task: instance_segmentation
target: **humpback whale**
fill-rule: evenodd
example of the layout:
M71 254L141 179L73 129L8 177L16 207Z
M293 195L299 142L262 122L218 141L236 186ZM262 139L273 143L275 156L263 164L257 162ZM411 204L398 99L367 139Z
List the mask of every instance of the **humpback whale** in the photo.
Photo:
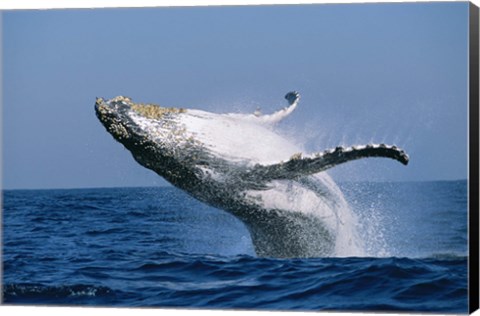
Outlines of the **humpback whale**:
M193 109L165 107L154 104L135 103L130 98L121 96L108 100L97 98L95 108L97 117L111 135L128 149L139 164L152 170L172 184L199 200L212 206L227 211L242 221L249 231L256 254L262 257L314 257L337 256L363 256L363 251L355 227L355 215L349 208L340 190L333 181L324 171L346 162L367 157L380 157L391 158L407 166L409 159L408 155L400 148L383 144L370 144L359 146L333 148L317 153L306 155L293 143L287 140L274 131L275 124L285 118L297 108L300 98L298 92L289 92L285 97L288 103L284 108L271 114L263 115L258 110L251 114L228 113L219 114Z

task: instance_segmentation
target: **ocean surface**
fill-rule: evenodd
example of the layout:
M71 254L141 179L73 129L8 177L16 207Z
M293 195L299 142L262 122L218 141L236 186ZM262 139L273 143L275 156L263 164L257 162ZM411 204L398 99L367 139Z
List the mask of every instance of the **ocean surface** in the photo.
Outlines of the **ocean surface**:
M366 257L290 259L256 258L248 232L242 223L224 211L204 205L177 189L170 187L47 190L3 190L3 303L13 305L125 306L132 307L182 307L220 309L365 311L410 311L450 313L467 313L467 181L445 182L363 183L339 183L350 206L358 217L358 229L367 253Z

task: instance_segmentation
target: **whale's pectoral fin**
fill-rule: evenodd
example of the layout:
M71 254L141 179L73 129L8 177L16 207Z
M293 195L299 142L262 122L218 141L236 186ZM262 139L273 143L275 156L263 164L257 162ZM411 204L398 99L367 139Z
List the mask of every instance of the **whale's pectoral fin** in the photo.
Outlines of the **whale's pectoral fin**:
M256 115L259 120L264 123L270 124L274 124L280 121L289 115L294 111L297 106L300 99L300 95L297 91L293 91L286 94L285 98L288 102L289 106L282 109L278 111L268 115L259 115L259 112L255 112L257 113Z
M292 156L289 161L271 165L257 165L245 176L249 177L252 176L258 180L293 179L298 177L311 175L326 170L335 166L346 162L363 158L374 157L381 157L394 159L405 165L408 164L409 158L407 154L402 150L395 146L389 146L383 144L379 145L371 145L343 148L345 147L339 147L310 156L304 157L300 153Z

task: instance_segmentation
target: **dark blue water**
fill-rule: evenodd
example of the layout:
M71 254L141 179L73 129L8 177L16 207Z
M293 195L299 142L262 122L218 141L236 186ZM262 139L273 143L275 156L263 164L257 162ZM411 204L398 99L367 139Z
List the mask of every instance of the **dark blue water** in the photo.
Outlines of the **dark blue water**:
M281 259L256 258L249 235L243 224L225 212L203 205L175 188L140 188L53 190L23 190L3 191L3 300L5 304L125 306L153 306L284 310L425 311L467 313L467 181L451 182L391 183L345 183L341 185L347 199L359 218L359 229L369 256L364 258Z

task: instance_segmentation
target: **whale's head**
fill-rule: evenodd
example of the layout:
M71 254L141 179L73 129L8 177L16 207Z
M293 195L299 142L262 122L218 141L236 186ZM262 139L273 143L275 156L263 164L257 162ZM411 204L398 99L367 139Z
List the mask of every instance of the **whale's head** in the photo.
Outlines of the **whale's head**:
M115 139L125 145L128 149L137 143L144 142L149 140L161 143L165 143L169 135L174 134L177 129L176 119L178 115L185 112L185 109L175 108L167 108L152 104L133 103L131 99L127 97L120 96L107 101L102 98L97 98L95 106L96 115L107 130Z
M97 98L95 106L96 115L105 128L116 140L124 145L132 154L135 159L142 165L153 170L168 179L174 178L173 171L178 169L178 165L186 165L184 160L190 157L181 150L189 141L184 135L185 129L183 125L179 124L180 116L185 114L186 110L179 108L169 108L151 104L134 103L129 97L117 97L109 100L105 100L101 98ZM178 153L182 153L181 157Z
M128 97L119 96L110 100L105 100L101 98L97 98L95 106L96 115L107 130L115 139L131 150L138 146L145 147L146 142L154 143L163 150L167 151L171 150L182 143L182 133L185 132L185 127L181 122L180 117L187 112L184 108L163 107L153 104L135 103Z

